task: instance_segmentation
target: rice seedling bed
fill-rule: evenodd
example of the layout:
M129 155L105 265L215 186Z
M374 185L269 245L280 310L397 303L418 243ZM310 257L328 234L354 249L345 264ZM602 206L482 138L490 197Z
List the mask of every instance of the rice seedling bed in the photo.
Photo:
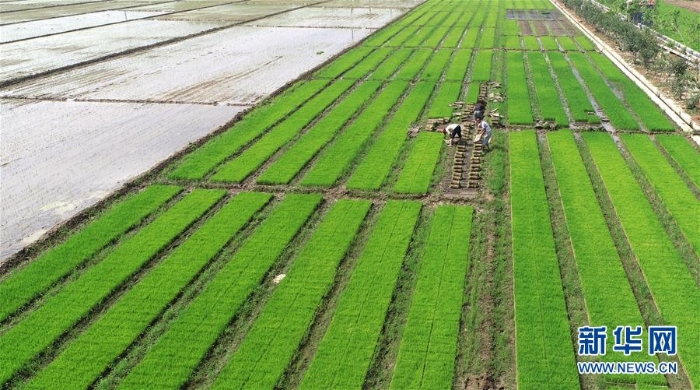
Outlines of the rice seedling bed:
M470 244L463 237L470 235L472 208L460 206L440 206L435 210L429 237L420 261L415 289L405 328L402 334L400 347L391 383L391 388L400 389L421 389L450 388L453 382L455 359L457 351L457 339L460 327L459 320L463 286L469 264L468 253Z
M574 357L574 350L570 336L568 319L554 245L553 236L537 147L536 134L532 131L510 133L510 173L513 272L515 304L516 358L518 369L517 385L522 388L574 388L579 386Z
M178 387L185 384L193 371L219 336L225 329L255 287L259 285L265 274L305 223L320 203L321 199L320 195L301 195L289 194L285 199L242 245L227 263L175 320L141 360L129 373L119 387L128 388ZM211 310L212 306L219 309Z
M700 292L697 288L697 282L691 275L655 213L610 136L604 133L584 133L584 138L602 178L631 247L637 258L653 296L665 323L678 326L678 353L692 383L697 383L700 379L700 351L693 347L700 342L700 330L696 314L700 309Z
M656 139L669 155L683 170L691 179L694 184L698 187L700 187L700 152L686 139L677 135L657 135Z
M352 274L351 280L342 293L330 324L323 337L314 358L304 376L300 387L304 389L313 388L361 388L388 308L397 278L412 236L421 206L419 202L390 201L385 206L374 228L372 236L368 242ZM340 352L345 359L337 359Z

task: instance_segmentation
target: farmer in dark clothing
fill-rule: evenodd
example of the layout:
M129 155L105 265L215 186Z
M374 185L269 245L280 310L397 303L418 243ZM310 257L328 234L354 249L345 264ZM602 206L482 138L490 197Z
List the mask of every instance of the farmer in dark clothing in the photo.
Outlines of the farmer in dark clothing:
M478 119L483 119L484 117L486 106L486 102L483 100L478 100L474 108L474 116L475 120Z
M448 125L443 131L444 134L449 136L450 137L449 141L445 140L450 146L454 144L455 142L455 137L459 137L460 140L462 138L461 125L452 123L454 124L452 124Z

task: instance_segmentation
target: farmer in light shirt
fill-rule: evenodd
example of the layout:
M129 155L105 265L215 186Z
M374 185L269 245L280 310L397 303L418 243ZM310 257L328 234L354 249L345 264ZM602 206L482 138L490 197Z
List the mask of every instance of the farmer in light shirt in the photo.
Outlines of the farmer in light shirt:
M462 137L461 126L461 125L453 123L449 125L443 130L443 134L447 135L450 137L449 141L445 140L450 146L454 144L456 141L455 142L455 137L459 137L460 141Z
M476 123L477 135L475 142L481 139L482 145L485 150L488 146L491 138L492 132L490 125L485 121L481 118L476 118L475 123Z

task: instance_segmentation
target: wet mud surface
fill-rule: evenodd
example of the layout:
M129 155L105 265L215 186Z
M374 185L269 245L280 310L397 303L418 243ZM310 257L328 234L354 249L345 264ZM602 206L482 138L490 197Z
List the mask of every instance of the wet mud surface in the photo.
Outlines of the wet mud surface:
M346 0L308 3L275 0L233 1L61 1L17 0L0 3L0 50L3 54L0 63L0 114L3 128L0 143L1 211L0 263L51 230L197 140L225 125L240 113L414 7L421 2Z

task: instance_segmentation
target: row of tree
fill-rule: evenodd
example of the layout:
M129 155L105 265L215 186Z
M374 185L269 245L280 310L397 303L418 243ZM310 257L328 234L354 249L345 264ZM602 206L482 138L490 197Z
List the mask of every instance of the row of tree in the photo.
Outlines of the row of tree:
M686 100L687 109L697 109L700 101L700 83L697 76L682 58L668 56L659 44L658 40L650 30L641 28L621 17L619 13L612 9L606 10L587 0L563 0L564 4L593 26L599 32L604 34L613 40L620 50L628 52L633 55L635 61L649 70L656 72L665 72L669 77L672 91L677 98ZM649 15L645 20L653 20L653 15ZM650 8L646 12L653 14L654 10Z

